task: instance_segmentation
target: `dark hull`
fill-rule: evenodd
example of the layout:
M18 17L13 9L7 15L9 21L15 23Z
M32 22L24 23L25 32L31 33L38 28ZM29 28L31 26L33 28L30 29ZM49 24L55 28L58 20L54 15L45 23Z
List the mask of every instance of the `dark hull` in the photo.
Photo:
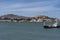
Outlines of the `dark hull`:
M51 26L44 26L44 28L60 28L60 26L55 26L57 27Z

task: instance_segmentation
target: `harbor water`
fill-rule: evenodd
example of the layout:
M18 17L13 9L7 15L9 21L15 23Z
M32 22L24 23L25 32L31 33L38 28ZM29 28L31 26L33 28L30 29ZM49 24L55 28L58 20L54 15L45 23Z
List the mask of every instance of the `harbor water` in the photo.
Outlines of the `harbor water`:
M9 22L0 22L0 40L60 40L60 28L56 28L46 29L43 28L43 23L35 23L31 22L33 23L24 22L18 23L20 22L13 22L7 23Z

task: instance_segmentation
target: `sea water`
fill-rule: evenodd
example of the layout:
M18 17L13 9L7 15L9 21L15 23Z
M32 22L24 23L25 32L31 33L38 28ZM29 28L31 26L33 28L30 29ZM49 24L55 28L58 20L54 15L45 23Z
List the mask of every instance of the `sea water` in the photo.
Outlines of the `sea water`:
M60 28L56 28L48 29L44 29L43 24L44 23L39 23L31 22L33 23L24 22L18 23L20 22L0 22L0 40L60 40Z

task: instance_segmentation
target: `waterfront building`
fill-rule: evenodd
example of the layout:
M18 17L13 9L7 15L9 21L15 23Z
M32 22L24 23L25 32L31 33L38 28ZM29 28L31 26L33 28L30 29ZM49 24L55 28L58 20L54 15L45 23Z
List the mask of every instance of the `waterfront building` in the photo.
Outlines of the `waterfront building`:
M36 22L36 19L32 19L32 20L29 21L31 22Z
M43 19L39 19L41 18L37 19L36 23L37 22L43 22Z

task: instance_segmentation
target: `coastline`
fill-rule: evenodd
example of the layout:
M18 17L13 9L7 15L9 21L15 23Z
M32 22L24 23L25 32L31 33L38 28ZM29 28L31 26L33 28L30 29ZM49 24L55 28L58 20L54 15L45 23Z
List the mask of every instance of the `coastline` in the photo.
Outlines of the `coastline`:
M12 14L10 14L6 15L0 16L0 22L53 22L57 20L55 19L59 20L57 21L60 22L60 19L54 18L53 18L46 16L40 16L30 17L20 16Z

